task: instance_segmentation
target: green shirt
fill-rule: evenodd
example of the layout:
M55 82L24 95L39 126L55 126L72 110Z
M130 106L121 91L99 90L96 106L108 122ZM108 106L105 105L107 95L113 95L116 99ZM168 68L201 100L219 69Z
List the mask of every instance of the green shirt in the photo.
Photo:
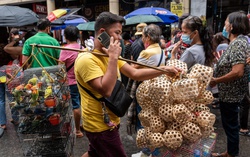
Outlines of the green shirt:
M60 55L60 50L58 49L46 48L40 47L42 48L34 48L34 51L32 52L32 46L29 45L32 44L41 44L55 46L60 46L57 40L47 34L48 33L39 32L37 34L25 41L23 48L22 53L24 56L30 56L33 52L33 54L37 54L35 55L37 59L36 61L35 57L30 58L32 59L32 63L30 59L29 63L31 63L31 67L40 67L40 66L37 61L38 60L44 68L45 67L56 65L58 64L57 60L54 59L49 57L50 56L55 58L58 59ZM40 49L42 53L43 52L49 55L49 56L46 55L39 52L38 49Z

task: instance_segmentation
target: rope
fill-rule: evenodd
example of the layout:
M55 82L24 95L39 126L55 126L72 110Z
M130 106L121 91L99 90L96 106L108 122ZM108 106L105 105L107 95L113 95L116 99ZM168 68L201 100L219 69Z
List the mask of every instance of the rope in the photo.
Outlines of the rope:
M28 66L29 69L31 65L34 60L36 60L41 68L43 69L43 72L44 70L46 74L49 78L50 82L54 82L54 79L53 79L42 65L40 61L37 59L36 55L39 53L43 54L63 64L65 63L63 62L62 62L59 60L41 51L42 50L38 47L36 47L36 45L31 45L32 47L32 52L30 56L28 58L17 71L16 70L14 74L11 78L11 79L6 82L7 86L12 80L13 82L13 80L16 76L23 68L27 63L28 65L28 61L33 57L34 58ZM35 47L37 48L37 52L35 53L34 51Z

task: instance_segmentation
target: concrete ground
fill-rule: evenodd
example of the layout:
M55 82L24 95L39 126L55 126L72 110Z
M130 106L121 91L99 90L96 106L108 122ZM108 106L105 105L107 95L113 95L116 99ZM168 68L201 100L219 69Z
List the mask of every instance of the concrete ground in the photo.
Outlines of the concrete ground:
M16 132L13 125L8 120L7 129L1 139L0 137L0 157L23 157L22 142L20 142ZM126 129L126 117L122 118L120 132L123 144L128 157L131 157L131 155L140 151L141 150L136 147L135 139L135 135L133 140L127 136ZM217 109L212 109L211 112L215 113L217 117L216 122L214 126L216 128L215 132L218 134L214 152L215 151L218 152L222 152L227 149L226 148L226 137L223 129L221 123L219 110ZM88 141L86 137L82 137L84 138L77 138L74 147L73 152L74 150L74 157L81 157L81 156L88 148ZM250 142L250 137L240 136L240 157L249 157L250 155L250 148L249 150ZM8 108L7 106L8 119L10 120L10 112ZM163 155L166 151L162 149L163 154L159 156L165 156Z

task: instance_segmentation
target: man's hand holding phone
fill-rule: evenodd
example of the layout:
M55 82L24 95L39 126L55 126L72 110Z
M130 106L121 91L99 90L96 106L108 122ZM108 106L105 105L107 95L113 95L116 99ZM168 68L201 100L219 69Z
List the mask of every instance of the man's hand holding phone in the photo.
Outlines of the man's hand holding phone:
M120 45L120 41L119 40L115 40L114 37L110 37L109 45L104 45L108 42L106 41L107 39L106 37L105 39L101 37L105 37L106 35L105 36L101 34L98 39L99 39L99 41L103 44L101 45L106 46L101 48L105 51L105 53L109 55L110 58L118 59L120 55L122 49ZM105 33L107 34L106 31Z

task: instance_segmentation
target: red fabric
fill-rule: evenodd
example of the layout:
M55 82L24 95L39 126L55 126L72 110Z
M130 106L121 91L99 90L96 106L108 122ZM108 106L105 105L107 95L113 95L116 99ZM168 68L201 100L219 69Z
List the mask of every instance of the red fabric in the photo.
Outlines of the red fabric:
M171 39L170 41L166 43L166 47L167 49L170 45L171 47Z
M217 61L219 60L224 51L225 50L220 50L222 51L219 51L214 54Z

